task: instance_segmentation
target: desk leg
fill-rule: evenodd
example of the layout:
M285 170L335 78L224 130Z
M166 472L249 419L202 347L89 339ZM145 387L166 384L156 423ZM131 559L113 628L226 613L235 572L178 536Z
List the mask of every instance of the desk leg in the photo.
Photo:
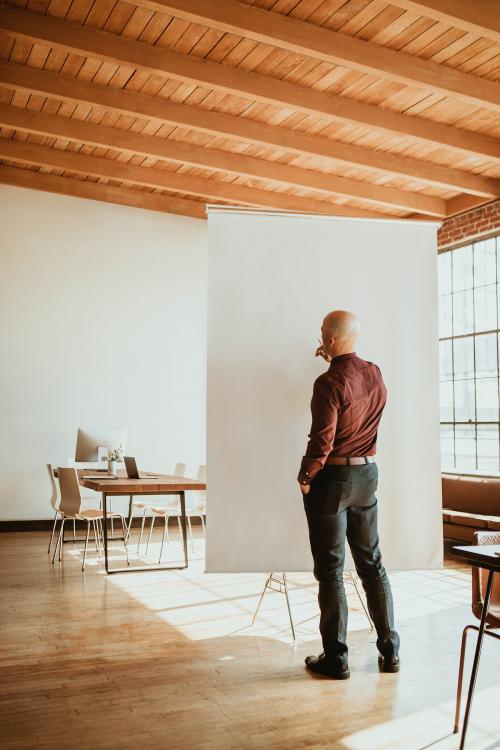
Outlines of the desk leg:
M183 546L185 566L187 569L188 565L188 560L187 537L187 522L185 508L185 492L180 492L181 516L182 529L183 539Z
M108 558L108 540L107 517L107 495L104 491L102 494L103 527L104 554L105 565L105 569L106 573L109 573Z
M494 571L490 569L488 577L486 590L483 605L483 609L474 658L468 693L460 746L460 750L464 750L466 735L471 707L476 681L484 634L491 595Z

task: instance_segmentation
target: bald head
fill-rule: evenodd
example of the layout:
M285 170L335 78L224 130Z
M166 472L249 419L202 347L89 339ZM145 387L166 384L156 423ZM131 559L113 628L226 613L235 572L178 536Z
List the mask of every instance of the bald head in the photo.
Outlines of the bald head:
M336 310L327 314L323 321L322 328L322 334L323 344L325 348L331 356L336 356L354 351L357 340L359 335L360 327L359 321L354 314L343 310Z

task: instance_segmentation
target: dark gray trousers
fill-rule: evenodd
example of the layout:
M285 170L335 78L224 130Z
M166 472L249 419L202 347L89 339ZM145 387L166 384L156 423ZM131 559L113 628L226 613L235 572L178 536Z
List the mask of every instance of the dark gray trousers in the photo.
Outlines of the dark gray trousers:
M314 561L314 575L319 583L320 629L325 654L334 660L347 661L348 648L346 642L348 611L343 579L345 552L345 541L347 537L356 568L366 594L368 608L377 632L377 647L383 656L398 655L399 637L394 628L393 600L390 584L382 562L377 527L377 500L375 496L378 479L378 470L375 463L352 466L327 466L312 480L310 492L303 498L308 523L311 548Z

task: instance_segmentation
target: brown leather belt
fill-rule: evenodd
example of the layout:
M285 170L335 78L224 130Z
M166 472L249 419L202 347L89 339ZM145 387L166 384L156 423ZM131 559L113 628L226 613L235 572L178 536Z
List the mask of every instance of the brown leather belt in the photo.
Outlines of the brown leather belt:
M374 456L367 456L361 457L355 456L353 457L331 457L327 458L326 463L328 465L362 465L376 462Z

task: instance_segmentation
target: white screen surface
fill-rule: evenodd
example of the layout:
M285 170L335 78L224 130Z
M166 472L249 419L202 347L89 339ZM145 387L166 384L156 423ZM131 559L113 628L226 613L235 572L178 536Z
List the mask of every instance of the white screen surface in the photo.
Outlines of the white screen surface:
M217 210L209 211L207 498L207 572L307 571L312 568L306 521L296 477L310 427L309 405L314 380L328 365L314 355L323 315L335 308L355 311L362 323L358 355L379 364L389 393L379 432L377 459L379 467L379 527L383 560L389 569L433 568L442 562L438 386L436 225L428 223L330 218Z

